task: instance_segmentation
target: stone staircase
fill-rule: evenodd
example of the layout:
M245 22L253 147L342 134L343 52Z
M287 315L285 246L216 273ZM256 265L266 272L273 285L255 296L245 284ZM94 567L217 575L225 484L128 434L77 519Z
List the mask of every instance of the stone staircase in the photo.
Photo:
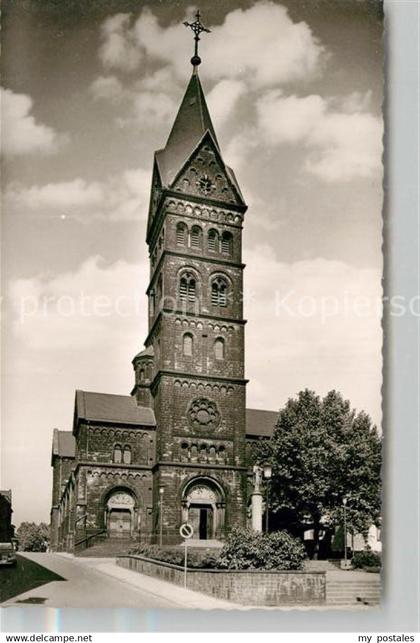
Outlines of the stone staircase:
M374 606L380 604L381 598L381 581L380 574L357 572L327 572L326 593L326 601L327 605L343 606L356 605Z
M112 558L114 558L119 555L126 554L138 544L137 542L130 539L105 539L87 548L74 554L78 557Z
M336 571L339 567L339 560L336 565L332 562L328 560L306 560L304 563L304 570L307 572L317 572L321 571L323 572L332 571Z

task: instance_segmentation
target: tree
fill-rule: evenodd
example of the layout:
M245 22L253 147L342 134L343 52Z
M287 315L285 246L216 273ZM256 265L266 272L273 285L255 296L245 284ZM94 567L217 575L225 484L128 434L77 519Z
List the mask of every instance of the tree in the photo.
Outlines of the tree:
M314 558L318 555L321 530L326 532L326 538L331 537L336 527L343 524L343 499L347 498L347 524L350 532L366 533L370 525L378 522L380 514L381 471L381 440L368 415L364 411L356 413L337 391L331 391L322 399L313 392L306 389L298 394L297 399L290 399L280 412L277 424L271 441L261 445L257 458L259 462L270 459L273 469L271 485L271 512L285 514L301 534L311 528L314 532Z
M47 524L43 523L37 524L33 522L22 522L17 530L16 535L18 539L20 549L24 551L35 551L40 552L45 551L48 545L49 535L49 528Z

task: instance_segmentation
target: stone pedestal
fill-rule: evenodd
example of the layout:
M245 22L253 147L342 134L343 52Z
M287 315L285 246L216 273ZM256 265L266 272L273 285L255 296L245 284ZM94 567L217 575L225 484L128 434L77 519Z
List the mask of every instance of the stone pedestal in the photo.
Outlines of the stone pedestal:
M257 491L252 494L251 500L252 504L252 529L257 532L262 532L262 526L263 504L263 497L261 492Z

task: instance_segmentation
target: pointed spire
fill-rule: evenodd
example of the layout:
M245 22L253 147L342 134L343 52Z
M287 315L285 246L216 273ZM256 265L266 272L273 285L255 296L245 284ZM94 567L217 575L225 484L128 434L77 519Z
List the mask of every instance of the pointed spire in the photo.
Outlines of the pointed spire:
M206 132L209 131L218 150L219 146L207 106L204 94L198 74L195 68L189 83L164 150L157 153L157 158L163 183L169 185L190 155L194 150Z

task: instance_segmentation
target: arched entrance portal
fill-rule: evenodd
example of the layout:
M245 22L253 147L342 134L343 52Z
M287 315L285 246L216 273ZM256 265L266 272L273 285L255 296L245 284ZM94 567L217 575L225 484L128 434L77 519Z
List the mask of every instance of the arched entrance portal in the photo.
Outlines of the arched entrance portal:
M224 531L225 511L225 500L223 491L218 483L210 479L197 479L188 484L184 490L182 502L182 521L190 523L194 530L194 538L202 540L216 539L221 537Z
M130 538L133 533L135 522L135 500L129 491L117 490L109 496L106 507L106 521L108 538Z

